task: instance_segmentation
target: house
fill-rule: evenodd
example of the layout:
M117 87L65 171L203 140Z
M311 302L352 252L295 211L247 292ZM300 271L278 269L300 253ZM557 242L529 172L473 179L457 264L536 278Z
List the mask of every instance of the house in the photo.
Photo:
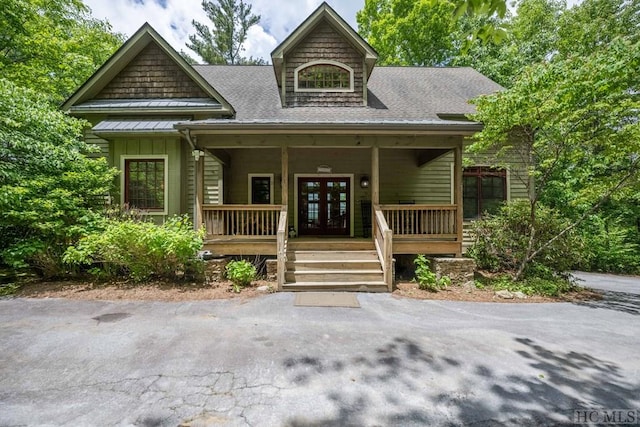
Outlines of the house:
M465 217L472 217L493 204L523 193L523 186L509 180L509 172L478 167L464 171L462 161L465 139L482 128L464 117L474 111L469 99L502 89L496 83L469 68L376 67L377 53L325 2L272 52L272 66L190 65L146 23L62 106L65 111L88 120L92 125L85 138L100 146L111 164L121 169L119 202L140 208L160 219L173 214L191 213L195 223L206 226L206 248L219 255L276 255L279 289L334 289L391 290L393 256L400 254L439 254L460 257L463 251L463 225Z

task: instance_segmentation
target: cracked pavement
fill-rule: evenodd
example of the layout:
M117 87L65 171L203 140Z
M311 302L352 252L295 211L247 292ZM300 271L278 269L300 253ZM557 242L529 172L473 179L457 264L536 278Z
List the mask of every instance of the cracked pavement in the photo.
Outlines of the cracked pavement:
M362 308L293 307L293 293L270 294L250 300L208 301L173 303L6 299L0 301L0 426L266 426L551 425L572 424L574 411L595 408L640 410L640 342L637 338L640 322L640 279L580 274L587 285L606 289L605 300L585 303L525 304L474 303L400 299L387 294L357 294Z

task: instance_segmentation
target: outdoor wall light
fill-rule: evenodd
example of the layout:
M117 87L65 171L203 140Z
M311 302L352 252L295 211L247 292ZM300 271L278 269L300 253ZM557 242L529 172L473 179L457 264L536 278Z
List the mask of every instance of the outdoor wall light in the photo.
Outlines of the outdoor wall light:
M363 175L360 180L360 187L364 189L369 188L370 183L369 178L367 175Z

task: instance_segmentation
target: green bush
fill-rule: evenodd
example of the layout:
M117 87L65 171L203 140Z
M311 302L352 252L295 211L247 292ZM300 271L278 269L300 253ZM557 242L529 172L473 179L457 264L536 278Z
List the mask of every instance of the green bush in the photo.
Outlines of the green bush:
M510 276L504 275L492 280L484 286L489 285L495 290L507 290L511 292L521 292L526 295L538 295L552 297L556 297L575 289L575 284L566 278L560 277L547 278L537 277L529 277L517 282L513 280Z
M4 79L0 79L0 262L15 270L31 268L46 276L55 276L65 273L66 267L62 262L62 255L68 246L76 243L81 236L96 229L101 221L100 211L104 205L104 196L110 192L116 171L110 168L104 158L98 159L91 158L85 155L98 149L83 142L83 130L87 123L73 118L48 105L41 94L17 86Z
M424 255L418 255L414 260L414 264L416 264L415 277L416 280L420 289L435 292L439 290L444 289L452 283L448 276L442 276L441 278L437 278L436 274L430 269L430 264Z
M253 264L246 260L230 261L226 267L226 276L232 283L233 289L236 293L240 292L243 287L249 286L256 276L256 269Z
M616 221L608 221L598 216L592 216L588 222L582 228L582 236L586 243L587 259L583 267L588 270L618 273L634 274L640 272L640 246L636 243L639 239L637 227L625 226Z
M70 265L88 267L89 272L105 278L128 277L138 282L154 277L175 279L179 272L187 272L195 268L196 256L202 245L203 231L195 232L189 220L185 217L174 217L167 219L161 226L151 222L107 220L103 231L90 234L80 240L77 245L68 248L64 255L64 261Z
M536 213L535 224L531 224L529 202L525 200L517 200L505 204L496 215L487 215L482 219L474 222L472 226L475 242L467 252L476 262L480 269L497 272L512 273L516 271L525 256L530 238L530 231L533 225L536 231L533 247L534 251L556 236L569 225L569 221L557 212L539 204ZM539 277L551 279L568 271L582 262L584 255L584 244L578 233L572 230L556 240L536 256L524 272L524 277Z

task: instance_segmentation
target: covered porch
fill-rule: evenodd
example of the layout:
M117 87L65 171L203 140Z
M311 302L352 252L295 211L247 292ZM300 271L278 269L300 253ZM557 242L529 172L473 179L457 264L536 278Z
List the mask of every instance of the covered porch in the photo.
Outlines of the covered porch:
M206 228L205 247L218 255L269 255L278 257L278 289L285 284L287 259L296 242L314 240L318 249L337 250L335 245L320 243L349 239L370 242L377 255L387 288L391 290L393 254L430 254L462 256L462 136L431 135L420 138L403 136L369 138L358 135L343 135L330 138L305 135L287 135L278 137L215 138L198 137L199 149L225 166L225 188L220 204L204 203L204 163L201 158L195 161L195 179L194 222ZM271 176L269 203L251 204L251 177L255 176ZM422 183L412 177L430 168L434 169ZM333 195L326 187L339 184ZM321 188L315 193L304 186ZM431 167L439 161L439 169Z

